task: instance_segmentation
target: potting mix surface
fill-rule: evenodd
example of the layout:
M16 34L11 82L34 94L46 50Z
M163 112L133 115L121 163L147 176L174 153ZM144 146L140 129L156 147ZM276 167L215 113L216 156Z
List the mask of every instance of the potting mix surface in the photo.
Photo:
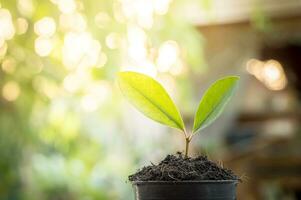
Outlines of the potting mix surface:
M223 168L212 161L208 160L207 156L199 156L194 158L190 157L186 158L180 153L175 154L177 155L168 155L157 165L153 164L149 166L144 167L136 173L129 176L129 181L169 181L202 180L240 180L231 170Z

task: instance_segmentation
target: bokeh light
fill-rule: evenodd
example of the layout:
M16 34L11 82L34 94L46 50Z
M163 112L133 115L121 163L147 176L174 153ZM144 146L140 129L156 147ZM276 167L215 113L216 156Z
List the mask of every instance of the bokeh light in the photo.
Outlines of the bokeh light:
M170 70L177 61L179 57L180 52L179 47L175 41L167 41L160 46L158 54L159 54L157 60L157 65L159 69L159 71L164 72L166 72Z
M0 9L0 39L3 40L3 39L6 40L12 39L15 33L15 29L13 24L12 17L9 11L10 10L4 9Z
M6 83L5 84L2 89L2 96L8 101L14 101L19 97L20 93L20 89L19 85L15 82L14 81L10 81Z
M284 71L282 66L278 61L274 60L269 60L265 62L259 60L253 59L252 59L247 62L247 70L250 74L254 75L257 79L264 83L265 86L272 90L281 90L285 88L287 84L287 79Z
M73 0L57 0L59 1L54 1L58 6L59 9L62 13L67 14L71 13L75 11L77 6L76 7L76 2Z
M122 41L121 40L120 36L116 33L109 33L111 34L107 35L106 40L106 45L111 49L115 49L121 46Z
M87 27L86 21L83 16L82 14L75 12L77 13L66 14L62 14L60 15L59 20L60 26L63 31L79 31L77 32L85 31Z
M91 34L87 32L82 32L78 33L74 32L70 32L65 35L63 49L63 62L65 66L69 69L79 67L91 67L96 65L98 60L98 57L100 53L101 47L100 43L96 40L92 38Z
M17 33L20 35L26 33L28 29L28 23L26 19L24 18L18 18L16 23L17 29Z
M35 11L35 6L34 8L33 0L17 0L17 6L18 10L23 16L30 17L32 16L34 11Z
M12 58L7 58L3 60L2 63L2 70L7 73L10 74L14 73L16 68L16 61Z
M51 52L53 48L53 41L52 43L51 39L42 37L38 37L35 41L35 50L37 54L43 57L48 56Z
M147 56L147 51L146 47L147 43L147 37L144 31L140 27L136 26L130 26L129 25L127 34L128 42L128 50L129 58L138 63L145 60Z
M56 29L56 24L53 18L49 17L44 17L35 23L34 28L35 33L40 36L46 37L50 37L55 33Z

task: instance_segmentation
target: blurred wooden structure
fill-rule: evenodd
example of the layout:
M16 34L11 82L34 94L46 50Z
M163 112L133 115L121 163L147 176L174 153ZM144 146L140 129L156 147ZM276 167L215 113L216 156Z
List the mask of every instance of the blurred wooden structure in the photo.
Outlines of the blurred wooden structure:
M243 184L238 185L238 199L249 200L263 200L270 199L281 200L287 197L291 199L300 199L301 183L301 106L296 93L301 94L301 77L300 73L301 53L301 5L299 0L264 0L255 2L251 0L244 1L232 0L225 2L217 0L212 2L212 20L206 18L204 13L194 18L199 30L202 34L206 41L205 48L206 59L213 77L232 71L244 73L246 63L250 58L264 59L276 59L282 63L288 79L288 88L279 92L270 91L261 87L256 79L246 78L248 86L253 84L254 90L245 90L246 94L251 93L242 98L250 99L256 104L261 103L257 110L250 108L239 114L234 131L239 132L235 136L242 140L243 134L250 134L244 138L245 143L239 145L229 144L229 150L223 159L226 165L242 176ZM274 108L283 104L283 99L293 98L295 103L289 100L286 106L280 111ZM276 106L271 105L280 96L282 96ZM260 99L262 94L266 94L266 99ZM242 126L248 133L240 131ZM282 133L273 134L273 131ZM244 111L243 103L241 103Z

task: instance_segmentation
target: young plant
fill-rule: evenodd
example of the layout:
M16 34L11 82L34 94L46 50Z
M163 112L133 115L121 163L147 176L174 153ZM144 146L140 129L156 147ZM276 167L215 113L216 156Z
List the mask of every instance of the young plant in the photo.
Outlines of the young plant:
M180 130L184 133L185 139L185 157L188 157L189 145L191 140L196 133L210 125L215 120L219 117L232 96L237 85L239 78L238 76L228 76L218 80L208 88L201 100L195 115L193 127L190 133L187 132L180 113L168 94L162 86L157 81L150 77L139 73L127 71L129 72L120 72L118 76L118 82L121 90L125 97L141 112L148 117L160 123Z

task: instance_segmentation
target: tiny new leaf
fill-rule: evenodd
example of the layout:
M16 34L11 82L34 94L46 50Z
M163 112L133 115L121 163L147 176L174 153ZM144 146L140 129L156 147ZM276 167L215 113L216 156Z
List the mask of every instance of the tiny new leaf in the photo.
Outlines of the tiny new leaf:
M140 73L132 72L126 71L128 72L120 72L118 75L118 82L121 90L125 97L140 111L145 115L150 118L158 122L171 127L179 129L184 131L185 130L183 121L179 112L175 105L165 90L157 81L150 77Z
M203 97L200 102L199 106L195 115L194 123L193 128L193 133L195 133L199 130L203 129L208 126L215 120L219 117L225 107L225 106L233 95L235 89L237 85L239 78L238 76L229 76L218 80L210 86L208 90L205 93Z

